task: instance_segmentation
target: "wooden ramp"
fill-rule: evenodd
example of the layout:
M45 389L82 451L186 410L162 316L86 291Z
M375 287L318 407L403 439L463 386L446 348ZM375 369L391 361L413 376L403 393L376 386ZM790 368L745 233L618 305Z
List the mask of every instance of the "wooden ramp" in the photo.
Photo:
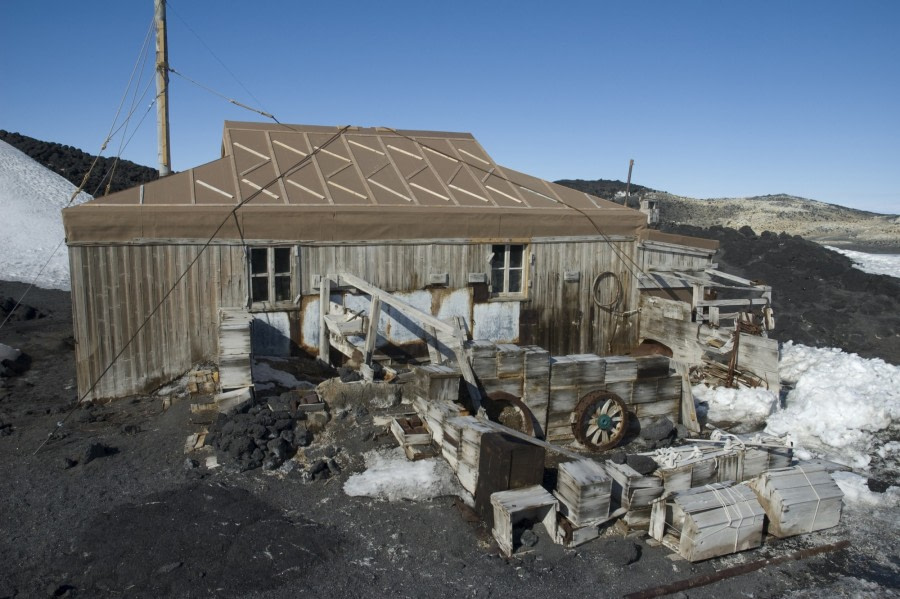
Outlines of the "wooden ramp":
M251 367L251 333L250 328L254 317L244 308L221 308L219 314L219 381L220 391L224 392L253 386Z

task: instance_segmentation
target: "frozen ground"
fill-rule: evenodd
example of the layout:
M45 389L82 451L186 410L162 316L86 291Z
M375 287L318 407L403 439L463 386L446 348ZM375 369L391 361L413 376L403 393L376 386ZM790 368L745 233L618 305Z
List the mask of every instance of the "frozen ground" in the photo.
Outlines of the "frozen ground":
M64 238L61 211L68 203L76 189L72 184L5 142L0 141L0 208L4 217L0 220L0 280L31 282L45 263L50 260L40 277L34 282L41 287L68 290L70 286L67 248L64 244L57 249ZM91 199L87 193L80 193L72 203L79 204Z
M825 246L829 249L846 256L852 260L855 267L865 272L872 274L881 274L900 278L900 254L877 254L848 250L830 246Z

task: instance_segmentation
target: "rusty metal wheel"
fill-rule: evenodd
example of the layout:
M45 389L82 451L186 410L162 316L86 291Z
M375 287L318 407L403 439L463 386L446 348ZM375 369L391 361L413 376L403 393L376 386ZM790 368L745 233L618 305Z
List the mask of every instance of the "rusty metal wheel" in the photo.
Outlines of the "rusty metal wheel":
M490 393L482 400L482 404L490 420L531 436L535 435L534 417L530 409L517 397L509 393L501 391L495 391Z
M573 414L572 426L574 435L579 442L589 449L599 451L611 449L617 445L625 435L628 423L628 415L624 401L617 395L609 391L599 390L587 394L579 402Z

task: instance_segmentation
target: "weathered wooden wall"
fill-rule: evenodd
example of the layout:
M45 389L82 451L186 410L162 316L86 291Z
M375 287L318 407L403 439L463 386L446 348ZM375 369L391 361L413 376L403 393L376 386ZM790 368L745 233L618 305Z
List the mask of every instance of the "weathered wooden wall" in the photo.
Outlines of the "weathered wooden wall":
M650 241L645 241L640 244L639 253L639 262L643 271L647 272L658 271L666 272L679 271L699 271L713 267L712 258L717 251L666 243Z
M113 364L88 396L94 398L118 397L148 390L184 373L192 364L216 357L218 308L247 305L247 270L245 250L241 245L210 245L166 300L162 298L201 250L202 245L173 244L159 245L70 246L78 388L85 395L104 370ZM636 269L637 253L634 239L620 238L613 240L535 240L528 243L526 300L491 300L485 285L473 287L471 328L475 319L492 318L497 301L517 302L519 338L502 341L538 345L557 355L581 353L615 354L633 347L638 341ZM448 289L467 288L469 273L490 273L491 243L448 243L395 244L301 245L294 266L294 291L306 297L303 302L275 307L270 315L288 317L291 341L302 345L303 312L319 294L313 285L314 276L346 271L390 292L426 289L431 274L448 273ZM605 301L615 296L615 279L622 283L621 301L611 310L603 310L594 302L592 289L596 276L611 272L600 284L600 295ZM161 301L160 309L139 333L138 328ZM432 306L432 313L438 314L441 306Z
M125 245L120 246L73 246L69 248L72 288L73 325L76 343L76 366L79 394L84 395L96 383L88 399L119 397L151 389L181 375L196 362L214 359L217 349L218 306L242 306L246 304L246 259L242 246L209 246L189 271L187 266L198 256L201 245L170 245L148 246ZM164 302L165 295L186 269L187 273ZM159 311L140 328L159 303Z

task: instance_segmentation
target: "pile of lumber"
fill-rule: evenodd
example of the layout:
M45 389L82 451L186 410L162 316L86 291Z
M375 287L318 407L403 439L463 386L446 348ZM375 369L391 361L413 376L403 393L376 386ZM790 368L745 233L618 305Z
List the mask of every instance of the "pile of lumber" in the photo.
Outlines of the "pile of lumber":
M749 487L755 492L767 516L769 533L780 538L826 529L836 526L840 520L843 494L829 473L820 465L803 465L771 470L748 482Z
M745 484L730 483L715 483L674 493L658 499L653 502L649 532L651 536L686 559L694 562L759 547L762 542L765 513L754 492Z

